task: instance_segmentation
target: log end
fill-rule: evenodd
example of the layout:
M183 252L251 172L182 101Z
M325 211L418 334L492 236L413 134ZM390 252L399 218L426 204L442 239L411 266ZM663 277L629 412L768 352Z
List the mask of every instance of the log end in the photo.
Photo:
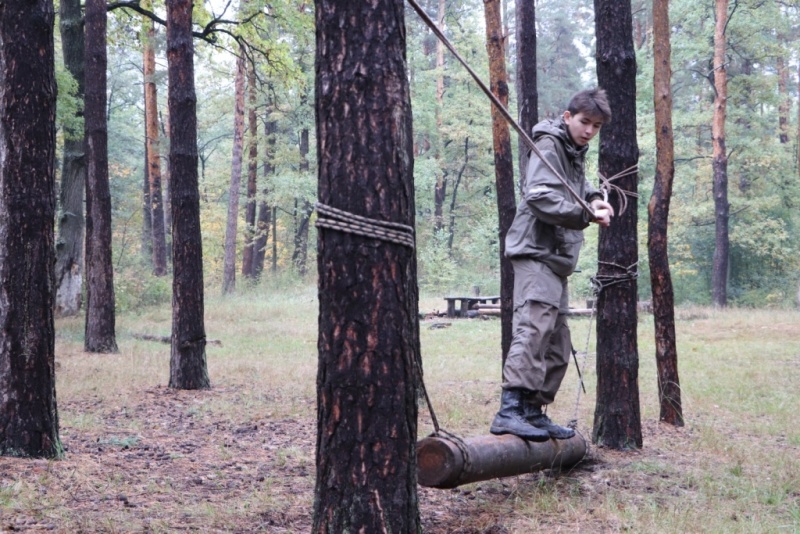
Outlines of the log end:
M417 462L417 475L419 484L426 487L445 488L455 487L459 476L463 468L463 455L456 444L449 440L438 438L428 437L418 442L416 446Z

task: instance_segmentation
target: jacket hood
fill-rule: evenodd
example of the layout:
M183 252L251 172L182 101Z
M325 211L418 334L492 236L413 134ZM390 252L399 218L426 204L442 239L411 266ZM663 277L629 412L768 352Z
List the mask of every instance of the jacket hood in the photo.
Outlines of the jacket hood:
M575 144L568 131L562 115L555 119L547 119L540 122L533 127L532 131L533 135L532 137L534 142L538 141L543 135L549 135L557 138L561 140L567 154L573 160L580 156L584 155L588 150L588 145L580 147Z

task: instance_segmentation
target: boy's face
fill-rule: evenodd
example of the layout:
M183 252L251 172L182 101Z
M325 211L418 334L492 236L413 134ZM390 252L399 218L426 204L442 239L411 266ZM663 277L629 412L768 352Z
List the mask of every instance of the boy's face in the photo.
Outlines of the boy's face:
M581 111L573 116L569 111L565 111L563 117L565 123L572 138L576 145L581 146L587 145L591 140L600 130L603 124L603 119L600 117L595 117L584 115Z

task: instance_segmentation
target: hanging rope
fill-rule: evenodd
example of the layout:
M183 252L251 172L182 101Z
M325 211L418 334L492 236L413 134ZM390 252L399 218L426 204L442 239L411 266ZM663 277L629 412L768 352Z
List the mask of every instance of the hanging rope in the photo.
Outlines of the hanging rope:
M414 249L414 229L410 226L367 218L317 202L315 206L319 215L315 224L319 228L325 228L377 239L406 246Z
M500 113L515 130L528 147L538 156L545 165L561 182L576 202L591 216L593 221L595 217L594 212L587 202L582 198L543 155L529 135L518 124L506 108L458 53L450 42L433 21L415 0L407 0L409 4L418 14L429 28L465 68Z
M624 267L618 264L611 262L598 261L598 264L612 267L622 272L614 274L597 274L589 280L592 287L593 300L587 333L585 347L582 360L582 365L578 366L576 357L576 364L580 378L572 420L567 425L576 430L578 421L578 413L581 395L585 390L581 373L581 369L585 369L588 356L592 324L595 314L598 300L601 292L608 287L618 284L638 279L637 262L628 267ZM616 175L613 179L620 176Z

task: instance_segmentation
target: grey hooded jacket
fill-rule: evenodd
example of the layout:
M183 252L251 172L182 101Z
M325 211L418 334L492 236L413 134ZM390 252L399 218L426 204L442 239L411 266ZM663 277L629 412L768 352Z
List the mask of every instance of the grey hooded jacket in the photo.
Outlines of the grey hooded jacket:
M543 263L560 277L566 277L574 271L583 239L583 231L592 220L589 214L578 204L560 181L536 154L532 152L528 167L522 196L513 222L506 236L505 255L512 259L529 258ZM572 141L563 118L541 121L533 129L533 139L542 154L582 198L588 202L602 195L585 180L584 161L588 146L579 147Z

